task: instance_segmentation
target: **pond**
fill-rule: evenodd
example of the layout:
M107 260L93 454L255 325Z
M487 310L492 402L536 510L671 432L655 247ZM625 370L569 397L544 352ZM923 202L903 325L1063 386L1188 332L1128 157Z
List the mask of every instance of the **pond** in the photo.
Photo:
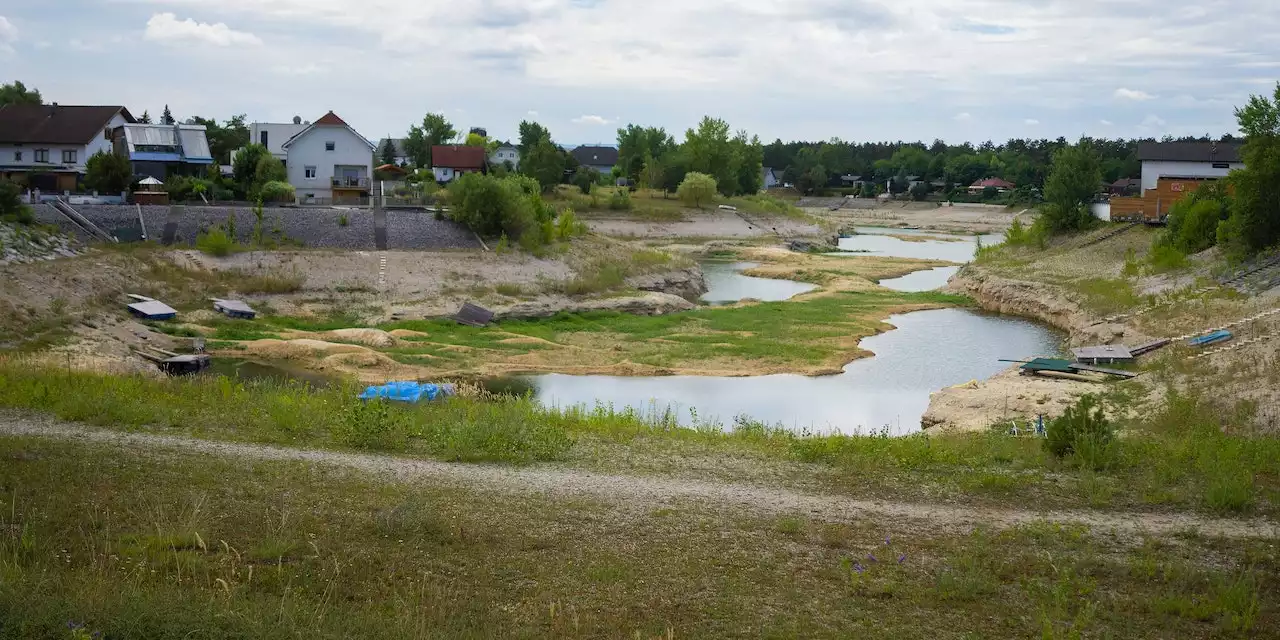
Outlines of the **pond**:
M866 227L857 227L855 236L839 239L839 246L841 250L863 252L847 254L829 254L850 256L865 255L919 259L934 259L966 264L973 259L976 251L978 237L985 247L1003 241L1003 236L996 234L977 236L949 235L941 233L915 230ZM908 241L894 236L921 236L919 241Z
M781 375L740 378L710 377L628 377L545 375L528 377L538 400L551 406L605 405L661 414L669 410L684 425L695 421L719 423L730 429L737 415L800 431L855 433L886 430L897 436L920 431L920 418L927 409L931 393L942 388L992 376L1010 366L998 360L1057 354L1063 336L1043 326L1029 321L956 309L943 309L896 315L887 320L898 329L862 340L860 346L876 355L847 364L841 375L814 378L796 375Z
M743 275L742 271L757 267L760 264L747 262L722 262L708 261L700 264L709 290L699 299L704 302L714 305L729 304L747 299L753 299L763 301L784 301L796 296L817 289L815 285L786 280L762 278Z

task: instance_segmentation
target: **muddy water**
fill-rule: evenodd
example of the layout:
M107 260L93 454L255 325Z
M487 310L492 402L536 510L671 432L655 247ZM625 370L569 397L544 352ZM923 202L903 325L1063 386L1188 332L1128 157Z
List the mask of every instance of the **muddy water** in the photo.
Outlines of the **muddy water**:
M737 302L748 298L763 301L782 301L816 289L815 285L786 280L761 278L743 275L742 271L760 266L756 263L744 262L716 262L708 261L701 264L708 290L700 299L704 302L715 305Z
M857 227L855 236L840 239L839 246L842 250L863 252L859 254L831 254L854 256L861 255L944 260L963 264L973 260L979 237L958 235L950 236L936 232L927 232L915 230L885 229L870 227ZM984 246L1001 242L1003 237L999 235L979 236ZM908 241L888 235L899 236L921 236L921 241ZM946 241L933 238L948 238Z

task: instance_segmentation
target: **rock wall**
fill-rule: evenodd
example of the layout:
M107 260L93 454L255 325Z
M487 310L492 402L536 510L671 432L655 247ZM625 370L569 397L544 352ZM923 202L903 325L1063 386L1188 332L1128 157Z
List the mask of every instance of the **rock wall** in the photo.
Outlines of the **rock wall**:
M703 272L698 265L686 268L665 272L634 277L628 280L628 284L642 291L668 293L691 301L695 301L708 291Z
M78 255L73 251L69 237L58 234L51 234L41 230L22 225L16 225L0 222L0 265L14 263L18 264Z

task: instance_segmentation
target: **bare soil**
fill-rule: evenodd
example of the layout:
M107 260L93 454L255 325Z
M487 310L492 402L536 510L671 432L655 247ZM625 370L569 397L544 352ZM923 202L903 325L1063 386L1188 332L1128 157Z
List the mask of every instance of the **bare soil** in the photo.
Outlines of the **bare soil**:
M710 238L737 239L760 238L773 236L780 237L811 236L823 234L823 229L816 224L780 217L769 218L753 215L743 217L733 212L722 210L708 210L704 212L690 213L675 221L649 221L621 215L616 217L593 216L587 220L591 230L604 235L625 238Z
M829 220L843 226L907 227L948 232L969 233L1001 233L1008 229L1015 218L1022 217L1024 224L1031 217L1030 213L1021 209L1010 210L1005 206L960 203L939 206L935 203L898 202L878 203L870 200L854 199L834 199L828 204L803 208L807 213L824 220ZM841 207L834 211L830 210L831 205Z

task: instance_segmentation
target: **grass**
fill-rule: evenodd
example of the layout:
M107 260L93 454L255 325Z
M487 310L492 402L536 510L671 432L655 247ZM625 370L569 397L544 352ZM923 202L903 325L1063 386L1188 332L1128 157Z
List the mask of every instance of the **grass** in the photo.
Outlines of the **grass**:
M698 215L699 211L686 205L673 194L663 194L660 190L640 189L629 193L625 199L617 197L618 188L614 187L595 186L591 194L584 194L576 187L562 186L552 197L553 201L572 207L577 213L617 215L653 222L675 222L683 220L687 215ZM785 200L767 195L747 195L731 197L717 196L713 202L704 206L702 212L712 212L720 205L729 205L746 214L783 217L811 223L812 217Z
M694 504L626 506L536 493L507 494L431 483L401 484L315 464L240 461L175 452L159 456L82 444L2 437L0 444L0 556L0 638L69 637L68 624L106 637L187 638L505 637L610 638L795 637L1061 637L1244 638L1280 626L1277 551L1265 540L1131 540L1077 527L1031 524L1001 531L958 532L867 515L841 525L806 516L730 515Z

